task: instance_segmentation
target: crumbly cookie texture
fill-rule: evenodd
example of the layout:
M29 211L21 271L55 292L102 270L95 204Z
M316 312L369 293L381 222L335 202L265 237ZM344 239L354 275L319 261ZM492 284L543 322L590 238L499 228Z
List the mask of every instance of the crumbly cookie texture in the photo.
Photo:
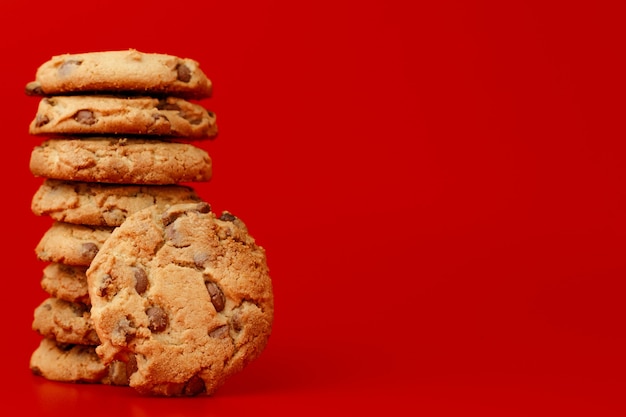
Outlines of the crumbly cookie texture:
M87 135L91 134L130 135L149 135L200 139L211 138L217 135L216 115L198 104L192 103L181 98L169 97L160 98L146 97L84 96L55 96L41 98L36 115L29 127L29 133L35 135Z
M94 383L128 386L128 375L133 372L132 362L127 363L115 361L105 366L95 352L95 346L83 345L76 345L57 342L49 338L43 338L39 345L31 355L30 362L30 369L33 374L54 381L73 383Z
M264 350L271 332L273 317L273 292L264 249L256 243L241 220L226 211L218 218L207 203L175 205L164 211L151 207L133 214L113 232L87 270L88 288L92 304L91 312L94 325L101 341L97 351L105 364L118 360L136 362L136 371L130 375L129 384L143 394L167 396L183 396L214 393L230 376L241 370Z
M128 215L147 207L155 205L164 209L173 204L200 202L201 200L193 188L181 185L138 185L94 183L45 179L34 195L30 206L34 214L48 216L57 221L78 224L101 226L120 226Z
M100 342L91 320L90 307L84 304L76 303L58 299L53 297L49 297L40 304L34 311L34 318L32 324L32 329L44 337L51 338L61 343L89 345L98 345Z
M62 180L127 184L176 184L180 183L209 181L212 174L212 160L206 151L189 143L185 143L151 140L119 138L85 138L80 140L66 139L49 139L33 149L30 160L30 171L36 176Z
M37 69L35 80L27 84L25 90L27 95L55 95L60 94L108 92L113 93L134 93L148 95L165 95L198 99L210 97L212 92L212 84L196 60L165 54L143 52L133 49L127 50L105 51L56 55Z
M80 225L61 222L54 222L50 228L46 231L36 246L35 251L38 259L47 262L61 263L76 266L89 266L91 262L100 249L103 244L113 231L114 227Z
M86 274L87 266L75 266L52 262L45 266L41 280L41 286L43 290L51 296L58 299L90 306L91 302L89 298Z

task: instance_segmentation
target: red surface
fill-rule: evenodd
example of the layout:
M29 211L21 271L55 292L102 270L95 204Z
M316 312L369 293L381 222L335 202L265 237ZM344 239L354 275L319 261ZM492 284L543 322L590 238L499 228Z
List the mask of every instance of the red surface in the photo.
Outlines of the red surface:
M108 1L106 7L75 1L33 3L3 0L0 12L3 137L2 165L4 263L3 294L12 301L1 304L3 322L1 411L26 415L152 416L385 415L392 413L432 416L622 416L626 414L626 281L626 177L624 8L621 2L512 1L301 1L222 2L189 0L175 4L141 1ZM177 399L144 398L125 388L54 383L30 375L28 359L40 338L30 330L33 310L45 295L38 285L43 265L36 260L33 249L50 222L30 213L30 199L40 183L28 170L30 151L40 140L26 134L38 101L22 92L40 64L58 53L129 48L191 57L198 60L215 85L214 97L204 103L217 113L221 133L216 141L203 144L214 159L214 180L196 188L218 210L228 209L244 219L258 242L266 248L275 286L276 310L274 333L264 354L211 398Z

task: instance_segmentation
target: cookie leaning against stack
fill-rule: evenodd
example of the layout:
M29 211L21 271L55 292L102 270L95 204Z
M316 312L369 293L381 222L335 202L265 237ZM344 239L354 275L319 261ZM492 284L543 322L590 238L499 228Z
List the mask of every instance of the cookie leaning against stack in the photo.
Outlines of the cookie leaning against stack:
M38 259L47 262L40 285L50 296L35 309L33 328L44 337L31 357L31 371L48 379L67 382L89 382L131 386L144 394L172 396L211 394L230 376L259 355L269 338L273 316L273 295L263 248L255 244L241 220L226 212L218 218L187 183L211 180L212 172L211 157L190 142L217 136L216 114L188 100L210 98L212 85L196 61L163 54L150 54L132 50L58 55L38 68L35 80L26 86L27 95L42 96L37 112L28 129L32 135L47 137L31 154L30 169L35 176L45 178L32 200L32 212L41 216L48 216L54 221L35 249ZM188 291L201 285L205 295ZM175 268L173 276L160 272Z
M112 233L87 270L87 276L93 322L102 343L95 349L106 363L123 358L131 359L136 371L130 376L129 384L143 394L172 395L212 394L231 376L257 357L265 347L271 330L273 314L273 295L264 249L256 244L242 221L228 212L216 216L206 202L174 205L164 210L154 207L147 208L132 215Z

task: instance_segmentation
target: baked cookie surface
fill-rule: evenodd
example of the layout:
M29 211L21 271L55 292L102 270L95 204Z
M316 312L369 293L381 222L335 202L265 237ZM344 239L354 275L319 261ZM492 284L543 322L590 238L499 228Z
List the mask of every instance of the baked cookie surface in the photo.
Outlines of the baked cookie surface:
M33 135L87 135L91 134L116 135L173 136L182 138L197 139L213 138L217 135L216 115L197 104L179 98L171 97L158 98L148 97L84 96L55 96L45 97L40 100L36 115L29 126L29 133Z
M256 244L241 220L226 211L218 218L206 203L175 205L164 211L153 208L144 209L132 215L113 232L87 270L88 288L92 303L91 316L102 344L96 349L105 364L118 360L136 361L136 370L130 377L129 384L143 394L174 396L212 394L232 375L259 356L267 344L271 332L273 317L273 292L264 249Z
M209 181L212 175L212 160L206 151L189 143L183 143L155 140L116 138L85 138L83 139L49 139L34 148L30 159L30 171L36 176L62 180L127 184L175 184L189 182Z
M89 306L79 303L70 302L52 297L49 297L40 304L34 311L34 318L32 324L32 329L47 338L51 338L61 343L88 345L98 345L100 341L94 328L91 318Z
M41 216L48 216L55 220L68 223L101 226L120 226L128 215L147 207L154 205L164 208L173 204L198 202L202 200L191 187L179 185L139 185L94 183L45 179L34 195L31 204L31 208L34 214Z
M146 95L156 94L198 99L210 97L212 92L212 84L195 60L166 54L142 52L134 49L125 50L105 51L56 55L37 69L35 80L27 84L25 91L30 95L55 95L60 94L108 92L113 93L133 92Z
M80 345L71 345L58 343L51 339L43 338L38 346L32 354L30 360L30 368L33 374L55 381L66 382L99 383L108 377L108 371L107 366L103 365L96 353L94 346Z
M43 274L40 282L42 289L53 297L63 300L76 303L81 303L87 305L91 304L88 294L86 272L87 266L75 266L58 263L51 263L43 269Z
M45 232L35 248L35 253L40 261L58 263L75 266L89 266L94 257L100 249L103 244L113 231L114 227L98 226L92 226L73 224L62 222L54 222L50 228Z
M60 343L48 338L43 338L38 346L31 355L30 362L30 369L33 374L53 381L77 383L99 383L111 385L128 385L128 374L133 371L132 365L117 361L105 366L95 352L95 346Z

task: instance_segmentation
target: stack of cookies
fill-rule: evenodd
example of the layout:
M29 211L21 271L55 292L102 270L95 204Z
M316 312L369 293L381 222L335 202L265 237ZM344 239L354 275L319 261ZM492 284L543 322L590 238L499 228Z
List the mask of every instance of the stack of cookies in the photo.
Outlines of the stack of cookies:
M241 219L226 211L217 216L194 190L193 183L210 181L213 163L207 152L195 144L217 137L216 116L199 102L211 96L212 85L195 60L173 56L129 50L59 55L39 67L35 80L26 86L26 94L40 97L39 107L28 132L44 139L31 153L30 172L44 180L32 199L33 214L51 217L52 223L35 248L37 258L45 263L41 285L49 296L35 309L33 327L43 338L31 357L30 370L46 379L67 382L85 382L132 386L142 394L172 396L210 394L262 352L269 338L273 317L273 295L264 249L256 244Z

